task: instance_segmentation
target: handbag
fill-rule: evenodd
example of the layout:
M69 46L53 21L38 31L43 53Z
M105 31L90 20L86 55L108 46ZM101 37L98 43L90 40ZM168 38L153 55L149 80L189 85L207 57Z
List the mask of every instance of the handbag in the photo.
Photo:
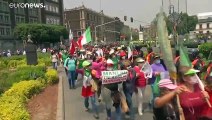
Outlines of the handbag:
M98 88L97 89L97 84L93 79L90 81L92 88L91 86L91 91L94 92L96 92Z

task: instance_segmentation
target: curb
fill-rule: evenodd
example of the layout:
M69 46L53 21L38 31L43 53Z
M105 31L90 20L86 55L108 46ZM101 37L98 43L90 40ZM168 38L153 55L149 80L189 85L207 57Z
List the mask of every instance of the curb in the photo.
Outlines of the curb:
M59 78L58 93L57 109L56 120L64 120L64 105L63 107L64 103L63 90L63 78L60 74Z

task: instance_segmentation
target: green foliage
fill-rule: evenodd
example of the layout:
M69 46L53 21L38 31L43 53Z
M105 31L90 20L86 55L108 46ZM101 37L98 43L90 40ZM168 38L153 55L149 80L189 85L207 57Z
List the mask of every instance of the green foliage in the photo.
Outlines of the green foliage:
M1 108L0 112L0 116L1 120L29 120L30 118L30 116L28 112L25 107L25 104L29 98L30 99L34 94L38 94L44 88L44 84L43 84L39 81L33 80L29 80L31 81L23 81L13 85L8 91L6 91L0 99L0 108Z
M189 48L197 48L199 44L199 43L189 40L188 40L184 42L184 46L187 46Z
M35 79L41 77L39 78L44 78L45 76L45 66L22 66L24 67L19 67L14 71L4 71L0 72L1 77L0 82L0 93L2 93L2 92L7 90L8 89L15 83L17 83L23 80L28 80Z
M183 35L187 33L189 33L189 31L193 31L195 29L197 22L198 24L198 20L197 16L188 16L188 14L187 13L183 13L181 12L180 14L176 13L174 13L175 15L179 15L180 17L180 23L178 24L176 29L178 34ZM172 21L170 20L173 19L172 15L174 15L172 14L166 17L167 29L169 34L173 33L173 27L174 25Z
M205 58L208 58L210 53L212 50L212 43L204 43L200 45L199 48L200 53L202 53Z
M48 69L45 75L46 79L47 79L47 83L50 84L54 84L58 82L58 75L56 70L54 69Z
M42 43L47 42L53 43L61 41L60 40L60 36L63 36L65 39L68 38L68 32L64 26L55 25L39 24L19 24L15 27L14 32L15 36L20 40L27 40L27 36L30 34L34 43L38 44Z

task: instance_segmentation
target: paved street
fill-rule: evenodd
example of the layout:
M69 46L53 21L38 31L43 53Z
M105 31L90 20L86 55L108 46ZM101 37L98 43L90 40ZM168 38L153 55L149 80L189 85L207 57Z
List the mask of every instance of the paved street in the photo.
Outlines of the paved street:
M65 120L85 120L86 117L86 120L95 120L92 113L90 112L85 112L84 105L83 106L84 100L82 96L81 98L81 91L82 81L79 81L77 84L77 89L69 89L68 81L64 71L61 66L59 69L58 67L59 75L63 76L63 83L64 89L63 87L64 97L64 116ZM137 107L135 100L135 96L133 96L134 100L134 109L136 112L136 120L152 120L152 113L150 112L146 109L143 116L138 116L137 111ZM100 120L105 120L106 118L106 113L104 105L104 103L98 103L97 101L99 108L100 116ZM150 94L150 90L149 86L146 90L146 97L144 105L144 107L147 107L147 102L149 98ZM122 120L128 120L123 113L123 115ZM113 113L113 119L114 117L114 112ZM113 107L112 111L114 111L114 109ZM91 106L90 107L91 109Z

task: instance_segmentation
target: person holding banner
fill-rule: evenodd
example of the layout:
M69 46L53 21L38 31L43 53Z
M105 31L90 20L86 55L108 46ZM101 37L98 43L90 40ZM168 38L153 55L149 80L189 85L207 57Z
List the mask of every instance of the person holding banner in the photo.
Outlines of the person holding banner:
M136 72L131 66L131 62L128 60L127 60L123 61L123 62L125 70L129 71L128 72L127 80L123 82L123 91L125 95L127 104L129 108L129 112L126 112L126 114L130 116L130 120L134 120L135 119L133 108L132 96L135 89L136 79Z
M199 119L202 115L202 113L205 105L206 106L207 106L206 99L210 98L209 97L208 92L204 91L201 90L201 87L197 77L199 77L195 74L200 71L190 68L182 67L179 73L180 86L182 86L186 89L180 94L179 95L180 103L183 109L183 110L185 117L186 120L199 120Z
M97 108L97 106L95 102L95 93L96 92L92 91L92 86L91 82L92 84L91 71L91 63L87 61L84 61L82 65L84 69L84 74L83 81L82 92L81 94L84 98L84 102L85 110L88 111L89 111L89 98L91 99L92 107L93 111L95 112L94 117L97 119L99 119L99 114Z
M111 120L111 109L113 105L115 107L116 115L116 119L114 120L122 120L121 118L121 114L120 97L119 86L118 84L120 83L112 83L108 84L103 84L102 87L102 91L101 93L104 104L105 102L107 115L107 120ZM108 59L106 63L107 63L106 67L106 71L113 71L114 65L113 61L110 59Z

